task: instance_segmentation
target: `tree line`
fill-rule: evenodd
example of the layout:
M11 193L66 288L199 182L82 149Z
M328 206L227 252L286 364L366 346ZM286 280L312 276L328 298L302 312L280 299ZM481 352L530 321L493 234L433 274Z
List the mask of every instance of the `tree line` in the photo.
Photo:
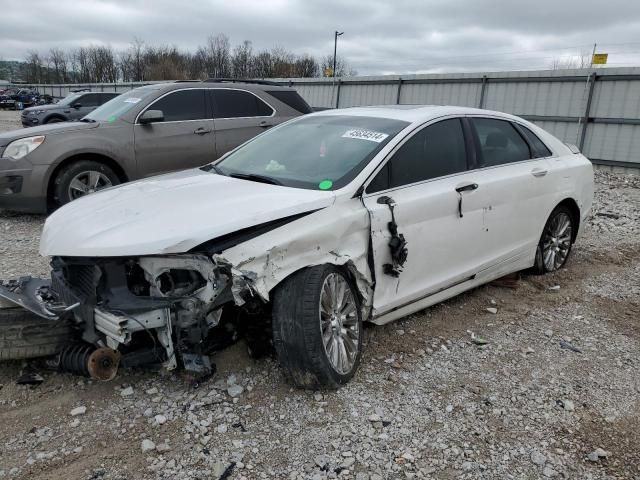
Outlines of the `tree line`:
M106 83L217 78L275 78L332 76L333 56L328 55L319 59L307 54L295 54L279 46L270 50L255 51L251 41L246 40L233 47L225 34L208 36L206 43L200 46L193 52L183 51L174 46L164 45L158 46L148 45L140 39L134 39L126 50L117 51L109 46L89 46L66 50L54 46L48 52L29 51L19 72L20 80L30 83ZM338 57L335 76L352 76L358 74Z

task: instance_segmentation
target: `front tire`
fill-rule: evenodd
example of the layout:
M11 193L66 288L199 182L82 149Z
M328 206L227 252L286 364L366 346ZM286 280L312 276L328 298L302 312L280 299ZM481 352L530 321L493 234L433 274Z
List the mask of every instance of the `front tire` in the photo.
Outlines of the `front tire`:
M349 381L357 370L362 355L363 333L360 303L354 283L342 270L332 265L321 265L304 269L287 278L276 290L273 300L273 332L274 346L280 363L289 381L301 388L324 388L335 389Z
M57 206L61 206L85 195L113 186L120 184L120 179L111 168L102 163L90 160L80 160L63 167L58 174L54 182L54 200Z
M535 263L533 268L533 272L540 275L556 271L565 265L571 251L574 238L574 232L576 227L576 223L573 215L569 208L561 204L553 210L546 223L538 245L536 251Z

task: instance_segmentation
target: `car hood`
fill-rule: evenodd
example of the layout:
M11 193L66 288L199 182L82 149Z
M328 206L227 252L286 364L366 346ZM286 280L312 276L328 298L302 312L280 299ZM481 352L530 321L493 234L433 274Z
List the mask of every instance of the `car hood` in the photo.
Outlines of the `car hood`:
M25 108L22 112L41 111L62 110L71 108L69 106L65 106L57 104L46 104L48 105L43 105Z
M335 201L334 192L308 190L260 183L228 177L196 169L149 178L106 190L74 201L53 213L46 221L41 238L40 253L45 256L105 257L184 253L206 241L256 225L329 206Z
M23 128L16 130L0 133L0 146L5 146L15 140L32 136L40 135L59 134L71 131L83 130L87 130L95 128L99 126L99 123L79 122L60 122L38 126Z

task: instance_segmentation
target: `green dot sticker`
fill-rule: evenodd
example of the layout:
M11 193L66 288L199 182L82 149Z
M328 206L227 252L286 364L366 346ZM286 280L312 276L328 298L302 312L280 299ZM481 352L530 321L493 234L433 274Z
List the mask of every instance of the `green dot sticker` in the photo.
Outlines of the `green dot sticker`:
M110 123L114 123L112 122L116 121L117 117L115 116L110 116L109 118L108 116L107 122Z
M328 190L332 188L333 184L333 182L332 181L327 179L320 182L318 186L320 190Z

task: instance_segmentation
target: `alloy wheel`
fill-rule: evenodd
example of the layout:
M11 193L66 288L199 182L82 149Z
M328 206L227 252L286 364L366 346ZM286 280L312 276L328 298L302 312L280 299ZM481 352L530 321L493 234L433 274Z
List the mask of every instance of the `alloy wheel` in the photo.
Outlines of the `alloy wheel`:
M78 198L112 186L112 181L102 172L90 170L92 171L83 171L74 176L74 177L69 184L68 191L69 200L74 200Z
M360 332L360 325L358 320L357 304L353 293L347 281L339 273L331 273L324 280L321 291L319 309L322 340L327 358L335 371L343 375L349 373L354 367L359 352Z
M572 229L572 222L570 216L564 212L560 212L549 221L543 237L542 246L542 252L545 269L550 272L559 269L564 264L571 249Z

